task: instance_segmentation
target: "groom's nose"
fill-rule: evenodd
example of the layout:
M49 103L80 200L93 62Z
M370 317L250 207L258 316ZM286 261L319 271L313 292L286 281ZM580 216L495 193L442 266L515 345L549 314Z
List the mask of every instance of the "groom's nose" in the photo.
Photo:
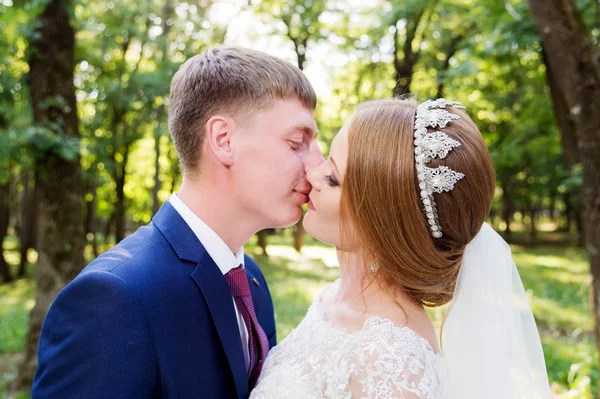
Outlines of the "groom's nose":
M309 151L304 161L305 165L305 173L313 169L319 165L325 160L318 145L315 139L309 148Z

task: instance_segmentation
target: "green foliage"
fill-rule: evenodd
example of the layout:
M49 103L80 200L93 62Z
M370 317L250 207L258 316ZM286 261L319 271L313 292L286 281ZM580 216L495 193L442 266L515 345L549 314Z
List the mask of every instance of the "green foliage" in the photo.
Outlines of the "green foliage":
M410 89L419 100L436 97L442 89L445 97L463 102L485 138L495 163L499 189L493 210L501 211L506 205L518 210L576 207L582 186L581 167L566 168L541 56L541 43L523 0L379 0L373 1L253 0L248 7L240 6L239 13L251 10L266 26L256 39L282 37L287 49L294 48L297 63L324 72L327 86L316 110L320 144L326 155L334 135L349 119L357 105L366 100L391 97L396 84L394 60L403 61L405 40L416 15L423 11L413 42L408 44L417 57ZM169 102L169 81L182 62L208 47L228 40L229 26L210 17L219 11L220 1L182 2L170 0L143 2L78 0L70 3L76 33L75 82L81 140L69 138L53 125L33 125L27 60L34 55L27 44L36 38L35 18L49 0L9 0L0 3L0 183L12 180L15 194L22 194L20 179L50 152L71 160L80 157L86 184L86 202L93 205L99 248L111 245L112 236L104 237L114 224L118 179L126 177L123 189L128 231L151 220L157 142L159 151L160 202L179 186L180 173L174 146L168 138L167 113ZM585 260L580 253L556 247L514 252L527 285L532 289L535 310L543 328L545 352L552 381L556 381L558 391L574 390L576 398L590 395L589 378L597 382L587 295ZM261 259L278 301L280 338L296 325L315 292L336 274L329 268L288 255ZM576 0L593 42L597 45L600 35L596 0ZM65 102L59 98L46 99L45 106L64 111ZM14 312L10 324L24 322Z
M554 392L570 396L564 397L592 398L594 394L591 380L598 381L598 369L595 361L592 331L592 320L588 298L589 279L588 275L587 256L583 249L556 245L551 247L524 248L513 245L513 255L530 300L542 339L547 368ZM291 236L269 237L269 257L264 257L254 243L246 247L247 253L253 253L265 274L274 299L279 340L283 339L300 321L317 293L329 282L334 281L339 275L338 269L332 266L335 250L311 239L304 248L301 255L291 249ZM432 315L438 326L444 313L432 311Z
M541 336L550 380L556 393L567 397L592 398L594 393L591 382L598 380L598 370L593 354L593 338L590 332L593 323L589 307L588 294L589 278L587 272L587 256L582 249L558 245L524 249L513 245L513 255L531 302ZM283 339L302 319L309 305L324 286L338 277L339 273L334 249L309 238L301 255L291 248L292 236L285 231L279 235L269 237L268 257L264 257L254 241L246 246L246 252L254 256L264 272L275 303L276 318L279 340ZM0 363L9 362L13 353L22 350L26 333L28 312L33 305L35 288L32 280L19 280L10 284L0 286ZM438 323L444 312L431 312ZM0 395L2 391L3 382L0 376ZM16 248L12 246L6 250L11 252ZM7 372L8 377L15 375Z
M357 104L369 99L390 97L395 86L394 54L403 59L402 45L413 16L424 10L411 47L418 55L410 90L420 99L435 97L442 86L446 97L463 101L484 135L495 162L500 187L508 191L514 209L545 208L557 195L568 192L576 195L580 187L563 166L562 152L547 88L538 38L524 2L497 0L485 3L466 0L345 2L299 0L291 2L275 0L253 0L251 7L268 26L265 35L282 36L294 44L298 63L305 59L310 66L312 51L330 51L327 66L332 92L320 98L317 113L322 148L327 153L332 138L351 115ZM35 161L49 151L71 159L80 154L87 184L95 195L98 217L105 222L111 217L116 201L116 181L125 172L125 195L131 227L148 220L154 169L152 143L168 135L166 118L169 99L169 81L182 61L225 38L228 28L210 20L212 3L171 3L99 2L91 0L79 0L73 3L74 24L77 32L75 80L81 137L80 143L58 136L54 138L44 129L32 126L27 77L27 43L34 31L33 19L43 2L21 2L11 6L2 5L0 43L7 46L0 53L0 116L8 125L0 128L0 165L10 166L13 174L33 167ZM168 140L161 143L159 179L164 185L158 196L163 200L178 183L178 167L172 145ZM591 1L581 0L580 7L589 21L596 14L590 7ZM63 108L59 98L45 102L49 106ZM3 167L0 178L6 180L9 168Z
M1 316L0 329L0 354L20 352L24 349L25 342L28 326L28 315L34 303L35 291L35 285L33 281L29 280L19 280L10 284L0 285L0 312Z

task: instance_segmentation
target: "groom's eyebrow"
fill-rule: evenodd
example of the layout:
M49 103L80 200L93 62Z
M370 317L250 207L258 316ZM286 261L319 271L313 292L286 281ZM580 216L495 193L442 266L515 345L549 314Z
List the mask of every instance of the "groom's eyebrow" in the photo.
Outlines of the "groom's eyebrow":
M318 134L318 131L314 130L314 129L307 125L298 125L294 127L293 126L292 131L301 131L311 139L316 138Z

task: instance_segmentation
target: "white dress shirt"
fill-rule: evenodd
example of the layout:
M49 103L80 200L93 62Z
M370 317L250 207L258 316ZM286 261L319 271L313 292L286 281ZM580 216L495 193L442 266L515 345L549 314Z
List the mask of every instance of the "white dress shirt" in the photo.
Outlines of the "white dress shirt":
M241 265L245 268L243 247L239 248L234 254L217 233L213 230L196 215L178 198L177 193L173 193L169 200L171 204L184 220L195 234L206 250L224 275L231 270ZM238 309L234 299L232 299L237 318L247 370L249 367L248 332L243 318Z

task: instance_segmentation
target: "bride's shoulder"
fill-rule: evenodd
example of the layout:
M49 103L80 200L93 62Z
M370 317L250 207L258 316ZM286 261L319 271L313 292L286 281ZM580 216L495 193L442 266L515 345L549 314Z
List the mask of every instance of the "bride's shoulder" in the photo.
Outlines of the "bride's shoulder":
M364 327L360 334L356 334L357 348L367 348L370 352L373 344L377 344L378 352L391 352L396 353L400 350L404 353L408 353L416 355L420 353L424 357L429 357L425 355L437 355L437 347L431 345L430 341L408 326L398 326L392 320L376 316L367 319L364 323Z
M316 297L314 301L315 303L324 304L322 303L327 303L332 297L335 293L336 290L339 283L339 279L336 279L336 280L327 284L320 292Z
M417 398L425 399L441 397L441 391L443 364L441 354L435 351L427 340L408 327L397 326L390 320L377 317L370 317L365 323L365 327L360 334L356 335L350 359L350 390L359 397L373 398L378 396L379 388L385 386L389 393L389 397Z

